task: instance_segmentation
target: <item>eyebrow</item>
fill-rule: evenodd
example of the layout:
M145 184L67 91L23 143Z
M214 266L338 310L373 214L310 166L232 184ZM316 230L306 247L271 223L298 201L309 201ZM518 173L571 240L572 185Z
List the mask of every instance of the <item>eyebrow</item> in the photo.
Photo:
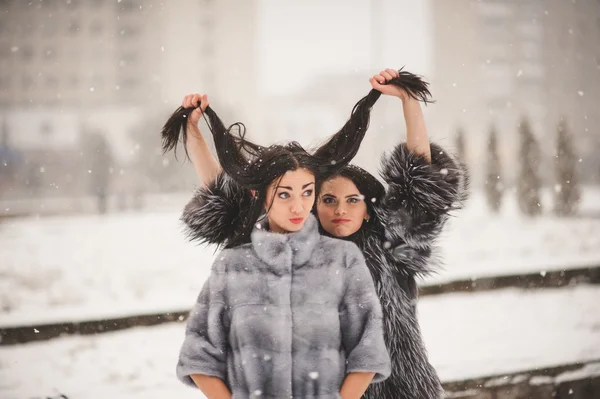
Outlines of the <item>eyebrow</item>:
M293 191L293 188L289 186L277 186L276 189L279 188L287 189L288 190ZM302 189L304 189L311 185L314 185L314 182L310 182L302 186Z
M328 193L327 194L323 194L322 197L327 197L338 198L335 195ZM360 195L358 194L352 194L345 197L347 198L356 197L360 197Z

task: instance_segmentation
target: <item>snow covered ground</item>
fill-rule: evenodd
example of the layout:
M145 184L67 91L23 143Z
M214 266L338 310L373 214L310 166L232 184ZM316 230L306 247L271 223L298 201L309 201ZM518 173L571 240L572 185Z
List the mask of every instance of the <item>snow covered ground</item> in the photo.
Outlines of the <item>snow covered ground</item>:
M423 298L419 304L420 320L431 360L444 381L468 378L497 375L529 369L600 359L600 312L596 311L600 299L600 286L582 286L551 290L526 292L512 289L472 294L453 294ZM44 395L51 396L61 392L78 399L165 398L202 398L199 392L186 388L175 379L174 370L180 345L183 339L184 323L172 323L154 327L139 328L93 336L73 336L42 342L0 348L0 396L4 399L25 399Z
M185 242L178 219L185 197L178 196L179 200L171 202L171 211L139 213L117 213L104 216L58 216L39 218L5 219L0 222L0 325L23 325L47 322L80 320L190 308L212 264L215 249ZM482 197L474 194L467 209L461 212L452 220L440 242L446 268L425 283L439 282L462 278L600 265L600 190L587 190L583 198L582 211L585 215L596 213L598 217L563 219L547 216L531 220L521 218L508 197L501 216L489 216Z
M467 278L517 274L579 267L600 266L600 189L588 188L583 195L580 207L580 216L575 218L559 218L551 215L551 198L548 192L542 197L544 216L533 219L523 217L518 210L514 194L505 195L502 211L499 215L491 215L487 209L484 197L478 193L472 195L466 209L457 213L455 218L451 219L439 242L442 250L442 258L445 264L443 271L424 282L435 283Z

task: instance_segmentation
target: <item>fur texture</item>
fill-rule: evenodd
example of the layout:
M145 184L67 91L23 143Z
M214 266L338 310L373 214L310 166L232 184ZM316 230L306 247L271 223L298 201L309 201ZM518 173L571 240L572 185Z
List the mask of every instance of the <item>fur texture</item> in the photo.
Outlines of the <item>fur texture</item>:
M385 379L390 374L390 360L384 343L381 308L371 276L359 249L352 243L320 236L316 219L311 215L301 231L284 235L268 232L264 227L253 230L251 243L221 252L190 316L176 374L184 383L194 386L190 374L203 374L222 378L233 392L233 398L265 397L270 398L285 398L290 397L327 399L339 398L339 390L347 373L358 371L376 373L375 382Z
M383 202L381 219L385 221L386 236L392 247L406 243L412 247L427 247L439 234L451 211L462 208L467 197L469 181L466 167L455 159L441 147L431 143L431 163L421 156L409 151L406 144L402 143L396 146L392 153L382 160L381 169L382 178L388 183L387 193Z
M221 173L205 188L201 188L196 191L189 203L185 206L181 219L185 227L185 233L188 239L202 243L222 245L227 247L230 241L241 227L244 211L250 206L252 199L250 192L239 185L226 174Z
M360 231L347 239L357 244L364 256L374 282L383 311L384 333L386 343L392 362L392 374L385 382L370 385L365 397L371 399L436 399L443 397L443 390L436 372L429 362L419 327L416 310L417 290L416 278L435 272L439 266L436 251L435 241L451 211L461 208L467 197L468 175L465 167L435 144L431 144L432 160L431 165L423 158L409 152L405 144L399 144L391 154L382 160L382 174L388 185L385 197L374 206L377 215L369 225L364 225ZM221 243L223 226L212 222L219 220L230 223L240 220L239 215L244 215L244 202L233 202L231 198L242 198L243 189L237 185L237 194L229 193L229 198L211 194L224 192L199 190L195 198L185 212L197 213L196 207L208 206L211 218L197 221L203 226L196 237L208 242ZM206 233L214 236L201 238ZM228 223L226 229L233 229Z

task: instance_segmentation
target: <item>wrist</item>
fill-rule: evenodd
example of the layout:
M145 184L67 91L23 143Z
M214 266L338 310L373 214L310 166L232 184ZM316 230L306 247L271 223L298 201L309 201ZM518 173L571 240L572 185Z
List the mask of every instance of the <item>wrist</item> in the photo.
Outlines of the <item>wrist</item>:
M403 103L411 99L411 97L403 90L397 94L396 97L398 97Z

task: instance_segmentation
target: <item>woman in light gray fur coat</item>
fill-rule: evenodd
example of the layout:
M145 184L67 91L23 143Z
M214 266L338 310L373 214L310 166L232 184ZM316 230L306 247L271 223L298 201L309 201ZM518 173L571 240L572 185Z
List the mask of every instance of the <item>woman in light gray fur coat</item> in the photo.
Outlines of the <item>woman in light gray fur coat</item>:
M409 72L386 69L370 79L373 89L401 99L406 122L407 142L397 145L393 151L382 159L382 176L387 185L387 190L374 176L355 166L348 166L320 182L315 212L318 216L323 234L355 242L363 253L372 276L383 308L386 344L392 360L392 373L384 383L370 385L365 397L370 398L430 399L443 397L443 391L435 369L430 365L420 331L416 310L417 288L416 279L437 271L438 263L434 256L435 242L451 212L461 208L467 196L468 178L467 168L441 147L428 141L427 132L419 101L429 102L430 94L426 82ZM196 124L191 124L193 134L187 136L186 144L202 185L185 209L181 219L187 224L189 237L194 240L228 246L233 242L241 220L240 216L248 212L252 195L224 174L208 149ZM185 107L192 108L207 104L207 98L190 94L184 100ZM324 145L315 152L325 156L331 150Z
M218 154L224 169L241 186L254 191L248 213L256 216L249 219L251 231L248 235L238 235L239 243L231 246L220 253L190 315L177 367L177 375L186 384L199 387L208 398L359 398L370 383L383 381L390 374L390 360L384 343L382 313L371 275L360 250L353 243L320 235L317 221L311 212L315 199L315 176L336 174L355 155L365 131L371 106L380 94L373 91L359 102L346 126L330 140L333 157L326 159L310 155L297 143L264 147L255 145L226 129L214 112L205 105L203 111L208 114ZM165 126L166 141L174 137L172 127L188 116L178 110ZM256 223L261 213L265 216Z

